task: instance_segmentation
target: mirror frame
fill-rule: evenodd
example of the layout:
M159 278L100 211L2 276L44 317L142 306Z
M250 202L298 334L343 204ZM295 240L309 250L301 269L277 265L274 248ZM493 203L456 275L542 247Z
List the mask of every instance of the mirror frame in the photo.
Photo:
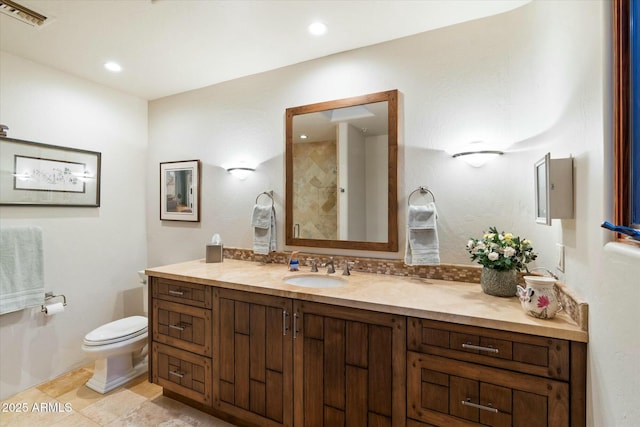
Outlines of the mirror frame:
M286 208L285 229L286 245L360 250L398 252L397 189L398 130L398 90L391 90L371 94L289 108L286 109L285 171L286 172L285 199ZM296 115L300 115L338 108L348 107L384 101L388 102L388 230L387 242L376 242L341 240L313 239L295 238L293 234L293 120Z

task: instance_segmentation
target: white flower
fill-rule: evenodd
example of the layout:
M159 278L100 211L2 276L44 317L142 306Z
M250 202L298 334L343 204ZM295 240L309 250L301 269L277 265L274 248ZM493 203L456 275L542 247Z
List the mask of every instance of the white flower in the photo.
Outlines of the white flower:
M508 247L504 248L504 256L508 258L513 256L516 254L516 250L512 247Z
M482 250L486 249L486 245L482 242L478 242L477 246L474 248L477 250Z
M489 260L494 261L495 261L499 258L499 254L496 252L490 252L487 256Z
M469 241L468 239L467 248L471 249L472 247L473 249L474 244L474 241L470 239Z

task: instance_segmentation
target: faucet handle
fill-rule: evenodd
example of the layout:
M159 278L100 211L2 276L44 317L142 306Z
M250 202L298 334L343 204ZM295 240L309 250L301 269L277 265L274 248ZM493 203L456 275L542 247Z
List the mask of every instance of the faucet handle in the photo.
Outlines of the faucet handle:
M342 274L346 276L351 275L349 267L354 265L354 262L345 261L345 265L344 270Z
M311 262L311 272L318 272L318 266L317 261L319 261L315 258L308 258L307 261Z

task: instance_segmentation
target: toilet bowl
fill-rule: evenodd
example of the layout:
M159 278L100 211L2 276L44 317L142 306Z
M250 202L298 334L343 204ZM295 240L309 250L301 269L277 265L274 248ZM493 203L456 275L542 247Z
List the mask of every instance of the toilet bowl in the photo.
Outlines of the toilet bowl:
M146 372L148 367L146 346L147 340L148 318L141 316L132 316L108 323L97 328L90 332L84 337L82 349L86 354L95 360L94 375L86 384L89 388L103 394L113 389Z

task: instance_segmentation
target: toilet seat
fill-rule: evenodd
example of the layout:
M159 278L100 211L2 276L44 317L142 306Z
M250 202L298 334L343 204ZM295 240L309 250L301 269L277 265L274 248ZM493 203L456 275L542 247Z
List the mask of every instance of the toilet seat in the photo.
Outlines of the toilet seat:
M148 325L148 318L141 316L132 316L111 322L97 328L90 332L84 337L83 344L87 346L101 346L125 341L147 333Z

